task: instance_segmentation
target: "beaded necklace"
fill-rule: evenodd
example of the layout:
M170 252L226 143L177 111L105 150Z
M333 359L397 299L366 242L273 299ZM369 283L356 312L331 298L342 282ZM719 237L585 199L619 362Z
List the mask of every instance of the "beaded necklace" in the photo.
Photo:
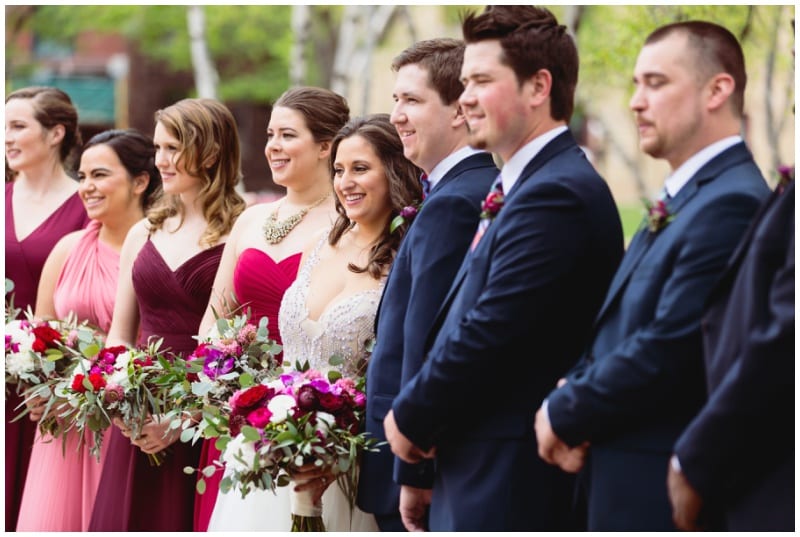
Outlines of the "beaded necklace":
M285 198L280 202L276 208L267 218L263 226L264 237L269 244L277 244L283 240L305 216L310 210L318 206L330 196L330 192L309 206L304 208L298 212L279 222L277 218L278 213L285 200Z

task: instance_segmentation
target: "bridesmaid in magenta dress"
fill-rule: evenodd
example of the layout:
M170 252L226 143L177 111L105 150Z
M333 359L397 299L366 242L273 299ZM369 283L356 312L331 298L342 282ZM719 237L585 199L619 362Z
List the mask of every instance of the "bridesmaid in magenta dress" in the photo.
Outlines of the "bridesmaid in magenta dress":
M162 348L185 355L194 350L200 321L208 301L225 240L236 218L245 209L245 202L234 190L241 178L239 141L234 118L226 107L213 99L185 99L156 113L154 140L157 166L162 176L164 196L161 203L148 212L147 219L135 225L129 233L122 250L119 281L108 345L144 343L152 336L163 338ZM184 466L198 466L200 447L178 442L178 432L168 430L168 421L153 415L138 438L130 438L130 433L119 420L109 433L108 448L89 531L192 531L195 476L183 473ZM166 451L166 457L160 466L151 466L146 455Z
M68 234L57 243L46 261L40 281L35 312L38 319L65 319L71 312L81 321L85 320L106 333L110 327L118 278L120 249L130 228L144 217L144 212L160 193L160 175L153 162L154 151L152 139L136 131L111 130L95 135L84 147L79 170L79 192L91 221L86 229ZM68 433L62 448L62 442L36 433L16 531L87 531L105 452L104 443L99 462L89 451L94 437L87 432L84 446L79 448L79 435ZM36 420L41 417L44 404L31 408L30 418Z
M83 228L89 221L77 192L77 182L69 175L74 169L74 156L81 143L77 112L68 95L56 88L32 87L14 91L5 98L5 139L6 165L13 179L5 186L5 263L6 277L14 282L13 303L23 310L35 307L39 279L46 258L57 241L66 234ZM14 410L23 400L13 392L7 396L5 406L5 531L15 530L36 424L29 420L10 422L18 412Z
M281 343L278 327L278 312L284 292L295 279L302 251L312 239L317 230L329 227L336 217L331 187L330 145L334 136L349 118L349 107L342 97L328 90L311 87L298 87L286 91L275 103L268 126L265 152L275 183L286 188L286 195L275 202L255 205L247 209L237 221L225 248L209 305L200 328L200 334L206 334L214 322L212 308L219 312L225 311L225 298L229 299L233 290L237 305L251 309L251 318L255 323L263 316L268 317L269 336ZM206 492L196 495L194 531L206 531L216 501L223 472L219 470L206 480ZM220 456L212 441L203 441L200 468L210 465Z

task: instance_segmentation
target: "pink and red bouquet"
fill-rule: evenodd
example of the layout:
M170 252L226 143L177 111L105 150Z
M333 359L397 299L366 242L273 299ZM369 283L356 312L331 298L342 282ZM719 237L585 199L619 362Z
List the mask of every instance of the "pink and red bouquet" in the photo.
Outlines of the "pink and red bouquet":
M99 331L89 326L87 322L79 323L74 315L62 320L34 321L29 311L24 319L15 319L7 322L5 328L5 376L6 386L15 385L27 403L34 400L46 400L43 418L39 422L41 432L56 435L62 428L64 415L53 389L59 384L64 376L69 374L82 357L91 356L96 353L102 343L102 337ZM19 419L28 414L29 410L26 406L15 419Z
M291 482L293 470L311 464L332 470L338 475L337 482L353 505L356 489L357 459L362 451L374 449L375 440L360 430L365 414L364 378L344 378L335 370L325 375L319 371L308 369L307 365L282 373L278 378L237 391L228 402L228 433L218 439L217 446L222 450L221 461L228 468L219 488L224 491L235 489L245 496L254 489L272 490ZM310 502L307 497L292 503L303 508L293 509L293 528L321 530L321 507Z
M113 418L119 417L132 432L132 438L139 437L143 426L150 417L163 414L169 403L168 388L162 379L172 368L171 362L159 351L160 341L151 342L146 348L128 348L124 346L103 347L90 358L83 358L68 377L63 380L56 393L65 400L71 409L72 427L78 431L82 438L86 430L93 432L93 445L89 448L92 454L99 457L100 449L105 431L112 425ZM158 464L162 458L158 455L151 456L151 462Z

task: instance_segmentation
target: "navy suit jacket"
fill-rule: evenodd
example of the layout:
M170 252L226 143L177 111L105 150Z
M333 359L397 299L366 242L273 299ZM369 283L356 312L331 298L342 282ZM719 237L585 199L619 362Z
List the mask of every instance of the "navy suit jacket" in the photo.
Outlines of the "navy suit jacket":
M383 421L400 389L403 379L408 379L420 369L424 355L424 339L462 262L477 227L482 203L499 171L490 153L479 153L465 158L446 173L429 194L403 240L391 268L376 318L376 341L367 370L367 406L366 429L374 439L385 440ZM379 453L367 452L362 456L359 479L358 505L364 511L379 514L399 514L399 485L393 481L393 466L398 463L398 472L408 474L397 483L429 488L433 485L431 464L409 465L395 458L387 444L381 447Z
M430 519L430 530L512 531L568 528L572 486L570 477L537 459L532 411L578 356L623 251L621 223L611 192L567 131L548 143L529 163L505 199L505 204L473 252L467 256L431 330L436 334L421 370L404 387L392 405L398 428L421 448L438 447Z
M724 151L701 168L667 205L675 219L655 234L644 227L633 238L597 318L588 350L567 378L568 383L548 397L548 413L554 432L571 446L591 440L591 459L588 465L588 530L610 531L674 529L665 483L668 459L677 436L700 407L705 396L700 320L706 298L769 189L743 142Z
M704 498L709 508L717 509L726 515L728 531L794 531L794 481L795 301L795 191L793 182L783 193L771 196L732 258L725 273L711 294L703 320L703 333L709 400L678 440L675 449L686 477Z

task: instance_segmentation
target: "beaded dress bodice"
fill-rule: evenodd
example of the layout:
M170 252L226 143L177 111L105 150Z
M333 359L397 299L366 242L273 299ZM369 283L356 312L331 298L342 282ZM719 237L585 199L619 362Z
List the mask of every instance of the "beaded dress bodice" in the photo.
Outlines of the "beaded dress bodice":
M311 271L319 261L319 252L328 237L325 233L300 269L297 278L287 290L282 300L278 318L283 342L284 363L293 365L298 361L308 361L310 367L324 372L330 369L329 359L334 355L341 356L345 361L337 368L345 376L363 375L369 354L366 347L374 335L374 321L383 288L384 280L377 288L358 292L329 304L317 320L310 319L307 308L307 298L310 286Z

